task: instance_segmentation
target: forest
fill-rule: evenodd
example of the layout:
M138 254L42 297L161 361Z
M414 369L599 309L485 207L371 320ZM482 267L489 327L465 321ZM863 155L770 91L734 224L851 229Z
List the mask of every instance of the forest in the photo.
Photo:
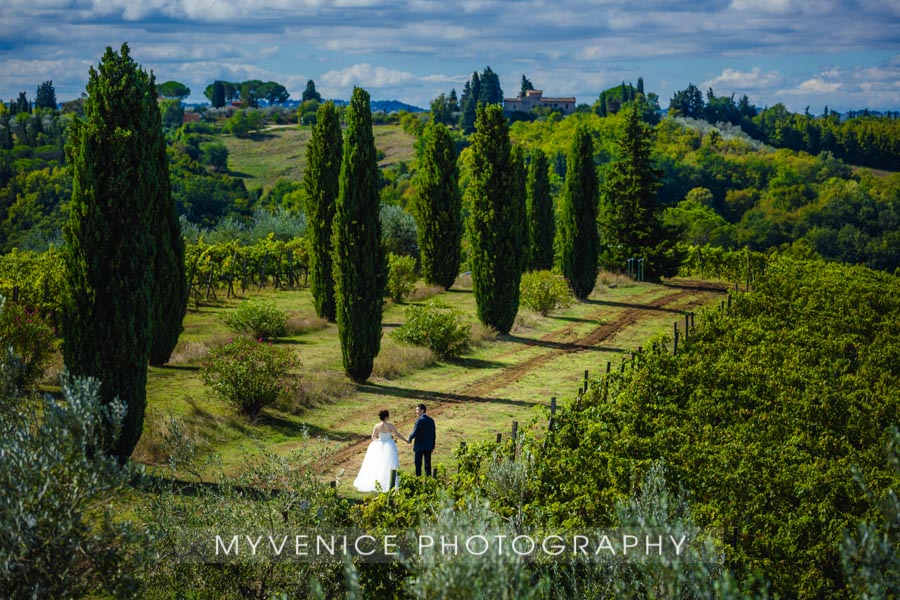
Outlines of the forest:
M0 481L0 595L5 597L398 598L888 598L900 593L897 549L900 526L900 394L900 132L896 115L794 114L688 88L673 96L666 116L642 82L612 86L568 117L552 111L506 116L498 76L488 67L457 92L435 98L430 113L372 113L368 91L356 87L348 104L325 103L310 80L298 108L279 107L288 93L277 82L213 82L205 92L213 105L185 119L184 86L157 84L121 47L107 50L81 101L57 106L51 82L0 106ZM304 531L352 531L401 536L491 532L499 539L593 531L660 531L692 537L685 555L640 561L486 555L481 560L452 560L411 551L389 562L211 559L202 536L209 530L274 535ZM373 413L384 405L396 412L426 400L453 446L440 449L435 477L415 477L405 469L386 493L348 492L346 469L356 468ZM131 95L118 93L114 73L127 72ZM493 434L514 417L513 434Z

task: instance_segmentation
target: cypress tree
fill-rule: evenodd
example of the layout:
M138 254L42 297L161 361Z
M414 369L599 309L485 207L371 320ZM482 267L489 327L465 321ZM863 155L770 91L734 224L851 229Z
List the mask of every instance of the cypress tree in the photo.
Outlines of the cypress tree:
M568 280L576 297L582 299L586 298L594 288L597 274L598 254L597 209L598 205L598 181L593 156L593 140L586 127L579 127L576 131L567 159L567 172L560 210L560 219L557 231L557 248L560 271Z
M432 123L427 126L422 138L414 213L417 223L422 271L426 281L450 289L459 272L460 258L460 246L463 225L461 211L461 199L458 184L457 158L449 129L441 123Z
M601 192L601 207L599 221L603 248L601 261L607 268L622 268L629 257L645 258L645 272L648 277L655 278L674 275L682 257L675 247L676 232L662 225L657 200L659 174L651 164L650 128L643 123L635 109L628 109L625 114L625 127L617 145L618 160L609 167Z
M523 262L521 242L524 205L508 191L517 189L516 173L512 160L508 126L500 105L491 105L478 108L475 132L472 136L471 179L466 193L471 209L468 225L471 251L473 285L479 319L485 324L493 327L502 333L509 333L518 309L520 280Z
M547 158L543 151L537 149L532 154L528 172L527 185L527 206L531 244L530 265L531 270L549 270L553 267L554 252L555 218L550 190Z
M519 250L517 254L519 258L519 274L526 272L530 263L532 242L530 235L530 228L528 223L527 202L527 171L523 147L515 144L511 149L511 158L514 171L515 183L511 200L520 208L516 212L518 220L515 226L518 232Z
M225 106L226 99L225 98L225 88L222 82L218 80L214 82L211 103L213 108L220 108Z
M97 70L90 68L84 119L73 122L67 153L73 171L73 191L69 218L64 231L69 250L65 261L68 292L63 311L64 360L71 375L90 376L100 380L102 401L108 403L118 397L128 408L118 439L107 449L124 461L131 454L141 434L146 403L146 378L151 336L153 267L156 249L153 197L160 189L159 148L145 142L156 137L160 119L153 79L130 58L128 45L123 44L118 54L108 47Z
M356 382L364 382L371 373L374 359L380 348L383 294L386 282L387 266L381 239L381 226L379 215L378 173L370 107L369 94L361 88L355 88L346 116L347 125L340 176L340 187L333 226L334 272L337 318L344 368L348 376Z
M158 366L167 363L183 329L183 320L187 309L188 295L185 268L185 248L176 207L171 190L166 142L162 127L161 118L158 110L153 112L157 122L146 131L143 142L153 155L147 170L154 169L154 174L147 183L148 200L152 211L151 222L156 250L153 265L153 305L151 339L149 361L151 365Z
M307 168L304 174L304 185L306 193L306 211L311 251L309 259L310 285L316 312L318 316L332 322L336 320L336 311L332 254L332 228L335 211L335 205L340 189L342 141L339 116L332 101L319 106L311 138L307 148Z

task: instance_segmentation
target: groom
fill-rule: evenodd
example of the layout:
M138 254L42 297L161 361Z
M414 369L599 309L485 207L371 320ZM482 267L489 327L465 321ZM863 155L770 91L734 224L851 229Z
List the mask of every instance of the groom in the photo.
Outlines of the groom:
M409 443L415 438L415 443L413 448L415 453L415 460L416 476L421 476L422 464L424 457L425 471L426 476L432 476L431 459L432 452L435 446L435 425L433 420L426 413L426 408L424 404L419 404L415 409L417 417L413 430L406 442Z

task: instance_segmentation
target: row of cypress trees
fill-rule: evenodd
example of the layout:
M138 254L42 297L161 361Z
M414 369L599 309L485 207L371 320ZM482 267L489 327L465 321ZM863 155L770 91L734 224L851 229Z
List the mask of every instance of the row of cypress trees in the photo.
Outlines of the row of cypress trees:
M139 67L130 56L127 43L117 52L108 47L97 69L90 68L84 119L73 123L66 152L73 171L73 190L69 219L65 227L67 295L63 303L63 354L66 367L72 375L93 377L101 382L101 396L104 404L119 398L127 406L124 422L113 448L104 449L124 460L129 457L141 435L146 404L147 363L159 365L167 361L178 340L187 303L184 266L184 246L169 183L168 164L154 77Z

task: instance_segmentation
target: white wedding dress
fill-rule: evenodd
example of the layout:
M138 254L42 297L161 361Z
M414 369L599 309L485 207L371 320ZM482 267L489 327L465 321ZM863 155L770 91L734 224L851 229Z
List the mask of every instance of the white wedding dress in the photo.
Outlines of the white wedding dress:
M387 491L390 485L391 471L399 468L399 458L398 451L395 441L390 433L379 433L379 440L373 440L368 447L358 475L354 482L354 486L358 491L365 492L376 491L376 482L378 482L382 491Z

